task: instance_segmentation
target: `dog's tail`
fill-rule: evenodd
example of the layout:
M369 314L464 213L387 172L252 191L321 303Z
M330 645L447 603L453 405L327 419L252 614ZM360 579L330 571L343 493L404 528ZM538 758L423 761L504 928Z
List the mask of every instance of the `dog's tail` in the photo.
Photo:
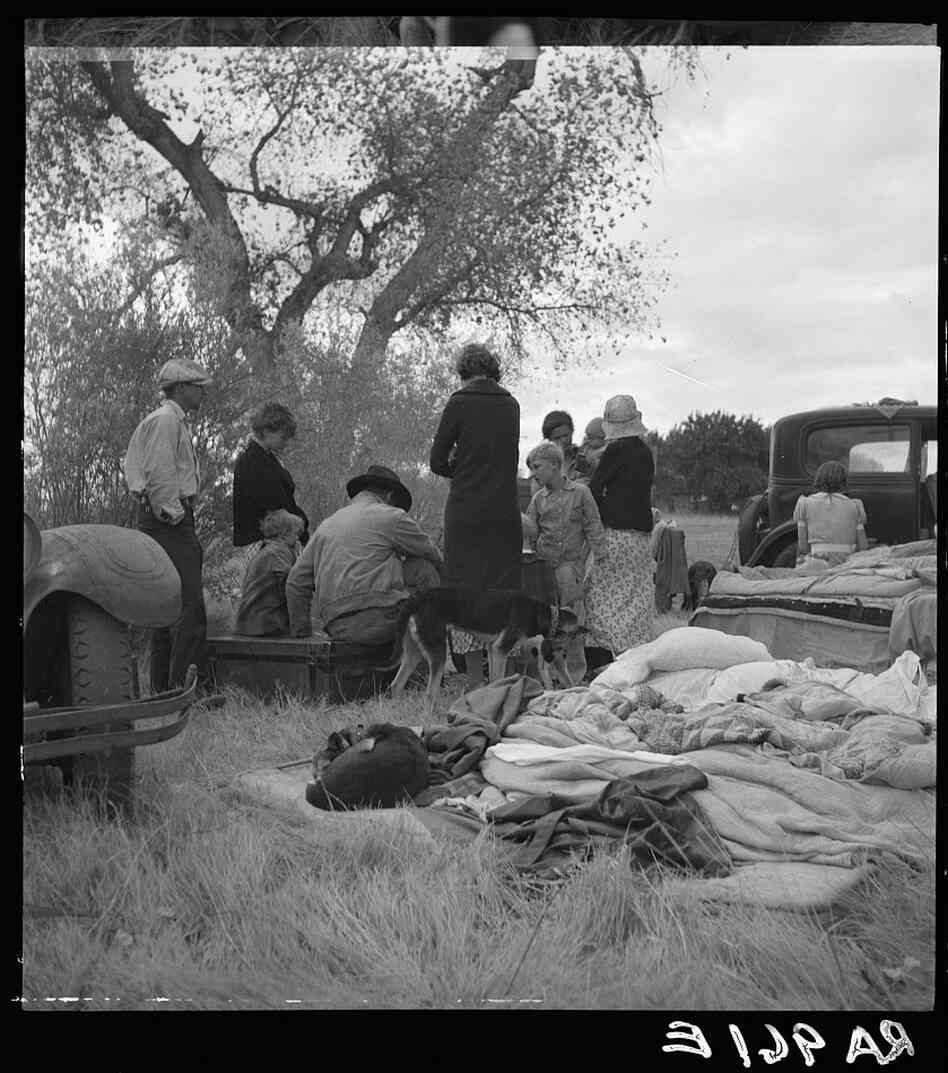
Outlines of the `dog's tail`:
M399 614L396 624L396 629L390 662L373 668L378 672L391 671L398 667L401 661L403 641L409 618L419 605L423 591L410 596L399 605Z

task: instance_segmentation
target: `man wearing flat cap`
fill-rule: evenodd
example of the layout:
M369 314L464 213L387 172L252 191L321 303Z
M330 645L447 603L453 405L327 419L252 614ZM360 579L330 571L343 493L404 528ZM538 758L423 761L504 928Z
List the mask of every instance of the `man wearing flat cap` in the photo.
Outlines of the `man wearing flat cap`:
M441 554L408 513L413 499L394 471L380 465L370 465L365 473L352 478L345 488L351 502L321 522L288 575L286 589L291 636L311 635L311 612L315 598L315 609L325 631L335 640L375 645L394 640L399 604L413 592L440 584Z
M181 581L181 615L173 627L154 630L151 652L151 691L160 692L182 686L189 664L195 664L201 677L205 670L206 615L202 579L203 551L194 528L194 505L200 482L199 468L186 416L199 409L212 378L204 368L191 359L174 359L163 364L158 375L158 386L165 397L160 407L144 418L131 437L124 465L126 482L137 503L137 527L159 543L177 568Z

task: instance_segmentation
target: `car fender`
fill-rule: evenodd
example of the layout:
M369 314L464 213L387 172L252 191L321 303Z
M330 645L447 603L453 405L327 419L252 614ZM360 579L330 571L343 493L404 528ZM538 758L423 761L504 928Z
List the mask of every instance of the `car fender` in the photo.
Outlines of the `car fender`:
M787 544L796 540L797 526L793 519L770 530L755 549L749 561L746 565L750 566L761 565L770 560Z
M759 515L767 510L768 502L766 494L762 493L747 498L739 511L738 520L738 552L740 562L746 565L755 552L757 536L756 523Z
M29 533L24 556L24 629L32 611L50 594L62 591L76 593L94 602L119 621L135 626L152 628L172 625L181 613L181 585L178 571L164 549L146 533L117 526L88 524L67 526L41 531L38 559L36 555L35 534ZM36 561L27 575L28 556ZM28 533L30 524L25 519L23 532Z

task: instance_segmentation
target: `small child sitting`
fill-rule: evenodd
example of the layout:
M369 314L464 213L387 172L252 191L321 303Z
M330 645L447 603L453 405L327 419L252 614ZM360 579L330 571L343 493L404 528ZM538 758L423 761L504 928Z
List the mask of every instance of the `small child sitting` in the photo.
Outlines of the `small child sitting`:
M298 539L304 524L302 518L282 509L267 513L259 525L264 541L248 565L234 627L235 634L254 636L289 636L289 619L285 591L286 578L296 559Z
M604 532L597 505L587 485L566 477L563 472L564 455L560 447L552 442L544 442L530 452L527 458L527 465L540 488L533 496L523 517L524 535L540 558L550 562L554 569L558 606L575 612L581 625L585 623L585 580L587 559L591 549L594 556L602 555L604 548ZM580 632L569 643L566 666L574 685L582 682L587 669L582 636Z

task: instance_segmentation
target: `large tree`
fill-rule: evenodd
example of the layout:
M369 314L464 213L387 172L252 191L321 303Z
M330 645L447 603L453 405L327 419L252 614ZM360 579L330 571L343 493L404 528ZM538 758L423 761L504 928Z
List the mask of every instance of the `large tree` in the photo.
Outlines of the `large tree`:
M218 310L231 332L230 345L266 378L298 335L318 328L320 310L346 308L354 326L351 366L363 377L373 376L397 332L442 330L458 319L487 333L501 330L514 352L526 333L543 332L549 348L562 354L574 333L599 333L611 326L634 331L648 325L661 274L650 275L644 248L615 229L647 200L647 160L660 130L652 114L652 94L634 50L541 53L539 64L483 52L465 64L443 50L252 49L227 51L147 50L101 59L68 50L28 50L27 199L30 251L36 257L76 221L150 225L157 273L172 259L183 259L215 293Z

